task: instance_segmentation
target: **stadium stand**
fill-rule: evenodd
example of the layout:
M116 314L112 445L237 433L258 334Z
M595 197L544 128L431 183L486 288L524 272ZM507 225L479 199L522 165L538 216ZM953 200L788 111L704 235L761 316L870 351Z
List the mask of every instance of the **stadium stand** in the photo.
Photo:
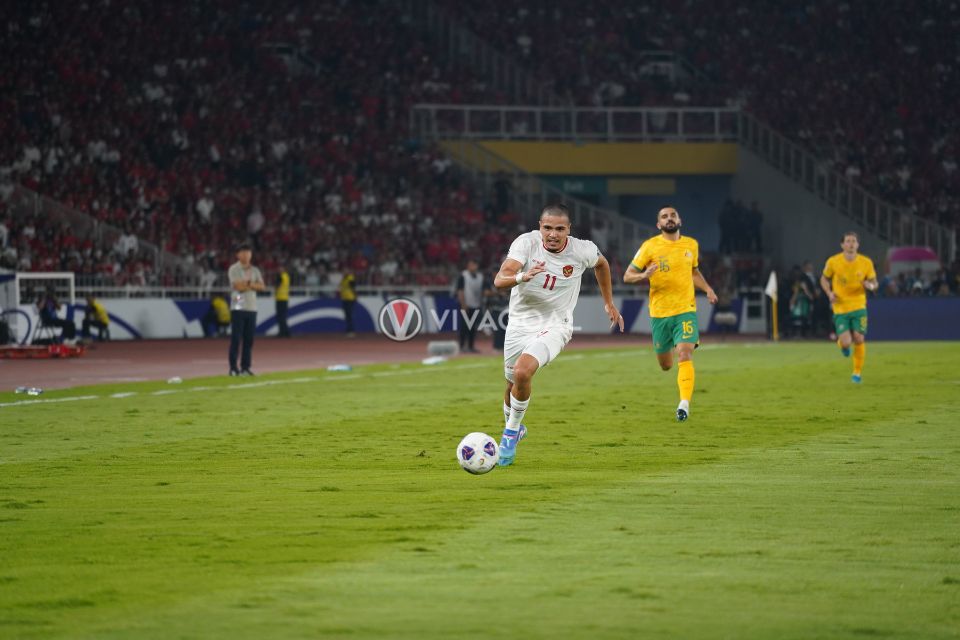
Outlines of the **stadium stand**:
M960 24L960 5L943 0L924 4L921 12L915 3L899 0L879 6L864 2L844 3L816 0L801 4L774 3L758 19L758 8L735 2L686 2L682 6L663 0L640 3L584 3L568 0L545 3L495 1L467 4L444 0L442 5L469 27L529 66L572 103L612 106L740 104L823 158L827 166L840 171L880 197L941 223L955 226L960 220L960 173L957 168L960 139L948 115L960 101L960 41L955 37ZM670 51L703 72L670 79L643 62L646 53Z
M206 268L221 270L231 258L229 247L248 235L255 241L260 263L268 270L281 263L291 264L294 279L306 283L323 281L329 271L350 267L367 283L398 281L407 276L396 264L406 264L420 283L449 284L450 273L426 262L441 258L454 268L466 252L490 263L505 242L488 222L510 225L510 212L486 212L444 157L405 138L409 103L426 99L450 102L492 100L483 83L460 74L449 78L423 39L388 2L363 5L324 3L305 9L292 2L238 9L192 1L163 7L137 1L118 10L107 2L77 6L19 5L3 44L6 86L0 129L6 142L0 156L0 181L21 183L105 223L112 223ZM153 274L144 265L35 217L10 223L9 258L20 268L70 268L82 273L119 274L158 283L171 274ZM278 52L278 44L293 45L299 56L291 61ZM194 28L179 28L186 19Z
M492 267L518 222L517 214L489 204L440 152L413 141L407 129L410 106L418 102L503 103L508 99L477 75L447 66L447 53L411 24L402 4L385 2L253 3L239 7L188 0L161 6L137 0L119 7L109 2L66 4L18 3L11 8L0 50L0 266L37 270L68 269L107 285L132 286L177 282L193 266L202 273L222 272L234 243L249 236L266 271L285 263L296 284L324 284L349 267L367 284L448 284L457 264L468 254ZM690 3L683 11L662 0L642 4L557 2L464 4L440 2L482 37L543 77L564 100L589 105L742 104L880 195L940 222L956 225L960 176L956 169L957 137L946 114L957 101L958 7L947 2L932 2L921 14L902 0L876 7L821 1L775 7L759 26L737 3ZM42 215L13 216L8 201L15 182L124 233L111 241ZM677 55L687 71L669 79L657 72L656 53ZM178 255L186 267L161 266L133 241ZM917 64L891 64L907 55Z

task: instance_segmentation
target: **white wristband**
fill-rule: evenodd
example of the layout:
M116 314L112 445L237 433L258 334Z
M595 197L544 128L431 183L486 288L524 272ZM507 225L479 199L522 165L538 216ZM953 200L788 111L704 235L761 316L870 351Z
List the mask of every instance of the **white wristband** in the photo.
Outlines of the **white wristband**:
M524 272L520 271L518 271L515 278L517 284L522 284L523 282L523 278Z

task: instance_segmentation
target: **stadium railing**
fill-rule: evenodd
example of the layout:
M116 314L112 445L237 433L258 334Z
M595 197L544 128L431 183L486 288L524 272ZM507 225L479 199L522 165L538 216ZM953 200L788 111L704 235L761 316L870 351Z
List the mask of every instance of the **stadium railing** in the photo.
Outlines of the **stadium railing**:
M739 108L658 107L638 108L604 107L561 107L439 104L421 103L413 106L410 116L410 130L433 139L463 138L468 139L603 141L607 142L622 141L738 142L739 138Z
M956 234L953 229L921 217L876 197L840 173L826 168L822 160L748 113L740 113L739 140L741 145L758 155L786 176L813 193L839 213L894 245L931 246L937 253L943 262L949 264L956 258Z
M576 108L561 107L417 104L411 110L411 129L426 138L446 140L500 139L507 140L636 141L736 142L756 154L786 176L814 194L838 213L894 245L919 245L932 247L946 264L956 259L956 232L951 228L922 217L877 197L838 172L826 167L821 159L748 113L735 108Z
M76 294L79 299L92 294L95 298L114 299L155 298L186 300L208 298L213 292L225 293L230 289L224 278L219 278L215 284L209 286L185 281L177 284L165 285L123 286L104 285L87 279L82 275L76 275ZM366 295L400 296L411 291L452 294L457 274L451 272L449 285L423 285L407 283L397 283L377 285L357 285L358 294ZM338 283L328 283L318 285L293 284L290 290L291 295L297 297L338 297ZM618 294L633 297L637 294L637 288L618 283L620 274L613 272L614 289ZM598 291L596 281L591 277L585 277L583 281L582 294ZM264 299L272 299L273 290L269 289L259 296Z

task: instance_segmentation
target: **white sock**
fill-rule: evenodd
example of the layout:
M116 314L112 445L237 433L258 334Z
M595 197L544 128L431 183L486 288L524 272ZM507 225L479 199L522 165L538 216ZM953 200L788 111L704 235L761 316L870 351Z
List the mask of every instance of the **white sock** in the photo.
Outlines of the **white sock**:
M678 409L682 409L688 413L689 413L689 401L687 400L680 400L678 407Z
M506 430L510 430L517 431L530 401L529 399L525 401L521 401L517 399L511 394L510 399L510 413L506 425Z
M505 402L503 404L503 411L505 423L509 420L510 414L510 405Z

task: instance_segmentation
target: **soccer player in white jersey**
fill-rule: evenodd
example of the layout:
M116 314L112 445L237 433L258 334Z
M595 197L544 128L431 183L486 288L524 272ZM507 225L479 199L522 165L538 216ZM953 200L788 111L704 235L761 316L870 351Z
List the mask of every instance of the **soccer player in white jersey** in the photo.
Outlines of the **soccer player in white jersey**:
M552 204L542 209L538 230L523 234L514 240L494 282L498 289L512 288L509 306L509 317L504 346L504 371L507 382L503 408L506 423L500 445L499 466L511 465L515 459L517 442L526 434L521 421L530 402L533 374L554 360L573 336L573 312L579 296L582 275L589 268L593 268L604 302L604 309L613 324L623 331L624 321L613 301L610 265L593 242L570 236L571 223L569 210L564 204Z

